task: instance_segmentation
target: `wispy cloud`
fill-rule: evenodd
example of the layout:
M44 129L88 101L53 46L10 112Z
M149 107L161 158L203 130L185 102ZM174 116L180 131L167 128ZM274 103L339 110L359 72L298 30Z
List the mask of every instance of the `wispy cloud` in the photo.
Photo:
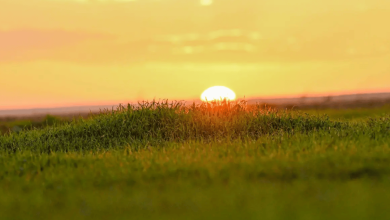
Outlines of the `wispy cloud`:
M374 0L368 4L358 5L352 1L331 0L320 3L306 0L288 1L284 0L268 1L253 0L235 1L231 3L215 2L210 10L196 6L195 1L173 0L140 0L133 4L90 4L80 5L71 3L78 0L0 0L8 2L8 6L0 5L0 19L9 21L0 25L0 31L2 26L11 28L29 27L33 29L21 29L0 32L0 62L9 61L44 60L99 64L142 62L146 61L157 62L273 62L308 61L315 60L328 61L385 56L390 54L390 34L386 21L390 19L390 4L381 0ZM84 0L90 3L113 2L117 0ZM104 35L92 33L110 33L116 39L107 39ZM64 30L83 30L83 32ZM59 27L63 30L51 30Z
M109 37L104 34L86 33L61 30L45 30L23 29L18 30L0 31L0 62L8 61L25 60L39 58L44 53L49 53L54 50L63 48L78 44L89 40L106 39Z

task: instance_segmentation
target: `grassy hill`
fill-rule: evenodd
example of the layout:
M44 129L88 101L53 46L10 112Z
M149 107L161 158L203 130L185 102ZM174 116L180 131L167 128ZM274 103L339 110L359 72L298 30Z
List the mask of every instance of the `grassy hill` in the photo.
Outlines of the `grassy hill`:
M389 219L387 204L390 200L390 165L390 117L384 114L372 113L376 116L370 119L365 116L358 120L351 121L347 117L341 120L331 119L327 116L289 111L279 111L245 103L220 103L185 106L181 102L145 103L139 106L121 106L115 111L108 111L90 118L57 123L37 129L9 133L0 137L0 219L173 219L177 218L194 219L331 219Z

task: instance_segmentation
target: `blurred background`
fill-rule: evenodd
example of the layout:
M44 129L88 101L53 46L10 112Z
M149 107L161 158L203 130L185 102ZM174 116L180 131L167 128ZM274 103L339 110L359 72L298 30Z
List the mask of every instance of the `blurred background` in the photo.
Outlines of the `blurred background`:
M174 99L196 101L204 90L215 85L227 86L236 92L238 98L257 100L295 97L300 103L306 97L329 97L324 101L330 101L333 96L351 94L381 93L380 96L353 96L354 98L390 100L390 36L390 1L386 0L230 0L0 0L0 109L4 114L17 113L16 109L26 109L83 106L98 106L152 99Z

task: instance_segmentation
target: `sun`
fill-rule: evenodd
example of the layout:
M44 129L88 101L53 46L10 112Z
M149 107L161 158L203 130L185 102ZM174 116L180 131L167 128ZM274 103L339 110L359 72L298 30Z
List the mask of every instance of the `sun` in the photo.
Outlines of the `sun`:
M215 86L210 88L209 88L202 93L201 98L202 101L212 101L227 100L232 101L236 99L236 94L230 89L226 87L222 86Z

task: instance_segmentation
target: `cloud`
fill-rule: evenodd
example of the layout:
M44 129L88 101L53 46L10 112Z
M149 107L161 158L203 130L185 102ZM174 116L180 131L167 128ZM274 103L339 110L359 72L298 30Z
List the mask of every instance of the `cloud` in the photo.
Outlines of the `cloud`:
M131 13L123 14L113 20L99 21L97 32L115 33L115 39L99 34L63 31L59 30L23 30L0 32L0 62L39 60L43 59L53 61L95 64L126 64L136 62L268 62L323 61L340 61L354 59L382 57L390 53L390 30L385 28L384 21L389 19L390 9L378 10L363 11L334 11L315 14L299 14L259 16L258 22L245 26L245 19L235 23L210 18L209 27L207 31L201 28L202 21L183 30L183 24L189 24L190 17L183 16L184 22L177 20L173 21L169 16L144 20L140 19Z
M33 59L45 57L50 57L50 55L54 50L69 47L90 40L107 39L109 35L100 34L76 32L60 30L45 30L23 29L18 30L0 31L0 62L32 60Z

